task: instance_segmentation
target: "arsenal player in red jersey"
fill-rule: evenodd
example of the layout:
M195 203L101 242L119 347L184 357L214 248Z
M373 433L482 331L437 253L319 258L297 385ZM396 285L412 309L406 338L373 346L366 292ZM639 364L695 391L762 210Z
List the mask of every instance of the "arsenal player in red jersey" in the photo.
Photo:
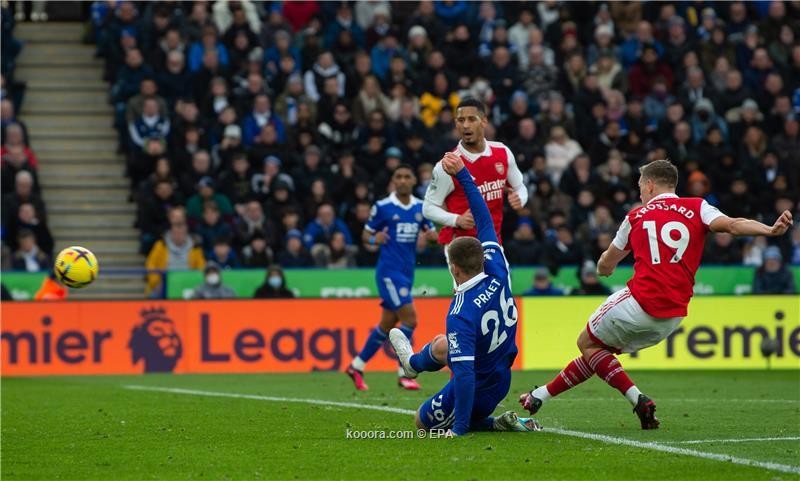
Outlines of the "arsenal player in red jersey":
M710 231L746 236L779 236L784 234L793 223L791 212L785 210L771 227L750 219L728 217L701 198L681 198L674 194L678 176L677 169L668 160L657 160L642 167L639 183L643 205L632 210L623 221L613 242L599 259L597 270L600 276L609 276L622 259L632 252L634 257L634 274L625 288L611 295L592 315L576 341L582 355L572 361L549 383L520 396L520 404L534 415L546 401L586 380L595 374L620 392L629 400L640 420L642 429L657 429L660 423L655 415L656 404L635 386L614 354L635 352L657 344L672 333L687 314L687 308L693 293L695 274L701 261L706 233Z
M454 151L459 154L481 193L486 201L493 219L495 230L499 240L503 214L504 193L508 190L508 200L512 208L519 209L527 203L528 193L523 183L523 177L517 165L513 154L507 146L500 142L487 141L484 136L484 130L487 124L486 109L482 102L473 98L466 98L457 106L455 120L456 128L461 139ZM475 224L464 191L458 182L444 171L440 160L434 167L432 179L425 196L423 204L423 213L425 217L443 226L439 235L439 244L448 245L454 238L462 236L476 236Z

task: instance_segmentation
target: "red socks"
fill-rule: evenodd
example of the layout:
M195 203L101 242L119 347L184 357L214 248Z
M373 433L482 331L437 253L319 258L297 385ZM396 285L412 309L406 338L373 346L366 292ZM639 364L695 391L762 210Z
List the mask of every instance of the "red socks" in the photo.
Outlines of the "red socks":
M569 363L551 382L546 385L546 389L551 396L555 396L583 382L591 377L595 372L582 357L578 357Z
M634 384L628 376L614 354L606 350L601 350L594 353L589 359L588 364L592 370L602 379L611 386L617 389L624 395Z
M628 376L614 354L606 350L601 350L594 353L587 362L583 357L579 357L570 362L555 378L546 385L546 393L539 390L535 395L540 398L548 398L559 394L585 381L595 374L624 395L634 384Z

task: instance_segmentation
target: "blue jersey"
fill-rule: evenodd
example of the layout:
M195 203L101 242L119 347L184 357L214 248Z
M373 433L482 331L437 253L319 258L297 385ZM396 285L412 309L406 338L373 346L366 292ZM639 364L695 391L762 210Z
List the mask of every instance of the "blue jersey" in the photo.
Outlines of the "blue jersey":
M387 242L381 246L376 272L376 283L384 308L394 310L412 302L411 291L413 283L416 260L416 245L419 234L426 228L434 228L431 222L422 217L422 200L412 196L410 204L404 205L393 193L379 201L373 206L370 217L364 228L369 232L375 233L386 229L389 238Z
M373 205L370 217L365 226L366 231L374 233L387 229L389 240L381 246L377 267L379 271L394 271L413 279L414 267L416 263L416 245L419 234L426 228L433 228L433 224L422 216L422 200L412 196L409 205L402 204L393 192L385 198L380 200Z
M468 430L474 408L480 407L474 401L485 397L494 391L507 392L510 379L510 370L518 351L515 343L518 313L511 291L510 271L502 248L499 244L489 210L467 170L463 169L455 176L464 188L478 231L478 238L482 243L484 255L484 271L458 286L447 317L448 363L454 375L455 405L453 430L457 434L464 434Z

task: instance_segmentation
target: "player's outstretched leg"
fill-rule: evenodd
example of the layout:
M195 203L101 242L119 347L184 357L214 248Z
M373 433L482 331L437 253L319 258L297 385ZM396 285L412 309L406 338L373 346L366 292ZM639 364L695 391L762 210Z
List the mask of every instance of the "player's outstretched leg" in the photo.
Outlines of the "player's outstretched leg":
M519 401L523 408L530 412L532 416L539 411L544 402L581 383L590 378L594 373L594 371L585 360L582 356L573 360L557 375L545 386L536 387L533 391L521 395Z
M367 363L377 352L380 349L387 338L387 331L396 323L397 318L394 312L384 309L382 315L380 323L373 329L360 352L351 362L345 372L352 380L356 389L364 391L368 390L368 386L365 382L363 373Z
M597 349L589 355L589 363L601 379L624 395L634 408L633 412L639 417L642 429L657 429L660 423L655 415L656 405L649 397L641 393L627 374L616 356L611 352L605 349Z
M419 372L430 371L437 371L443 368L446 363L446 354L447 344L444 336L440 335L436 336L431 342L425 345L419 353L414 353L410 343L407 338L400 329L394 328L389 332L389 340L394 348L405 374L409 378L415 379Z
M412 303L404 305L397 310L397 315L401 325L397 328L406 336L411 346L413 333L417 323L416 311ZM420 390L420 385L416 380L405 375L405 370L398 359L399 366L398 379L398 385L406 390Z
M487 421L490 420L493 431L522 432L541 431L543 428L535 419L526 417L522 418L512 411L507 411L493 418L487 418Z

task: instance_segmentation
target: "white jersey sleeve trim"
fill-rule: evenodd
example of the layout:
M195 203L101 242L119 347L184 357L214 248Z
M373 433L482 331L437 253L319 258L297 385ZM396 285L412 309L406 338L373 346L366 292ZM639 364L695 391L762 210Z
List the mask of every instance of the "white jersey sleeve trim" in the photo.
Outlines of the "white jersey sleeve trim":
M507 182L519 196L523 206L527 204L529 195L528 190L524 184L523 176L516 162L513 152L504 144L499 144L503 146L507 153L508 165Z
M625 250L628 243L631 226L628 217L625 217L619 228L615 237L612 242L612 246L613 245L620 250Z
M707 226L711 224L716 219L725 215L720 210L713 206L708 203L707 201L703 200L701 204L700 210L700 214L703 224Z
M423 202L423 215L430 220L446 226L455 226L458 215L447 211L444 207L445 200L450 193L454 191L454 185L452 177L444 171L441 162L437 162L433 170L433 175L425 195Z

